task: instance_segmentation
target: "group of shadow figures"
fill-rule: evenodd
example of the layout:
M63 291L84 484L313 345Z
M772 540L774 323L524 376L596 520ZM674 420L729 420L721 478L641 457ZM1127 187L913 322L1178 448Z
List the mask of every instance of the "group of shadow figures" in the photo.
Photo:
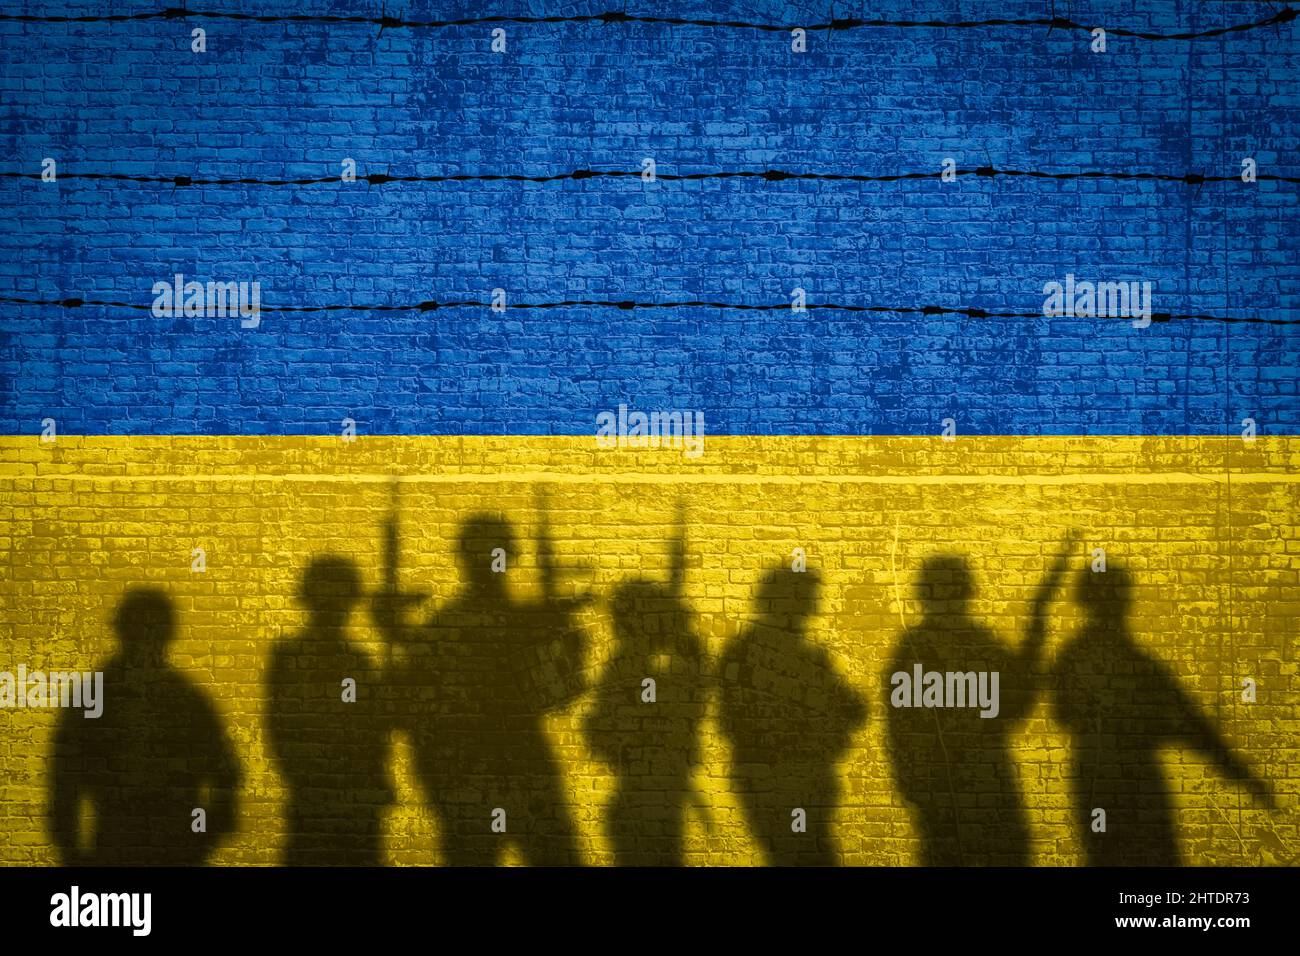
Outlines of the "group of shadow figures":
M559 597L545 562L542 600L519 602L505 585L518 550L511 526L499 517L476 516L463 523L458 542L463 588L421 623L407 622L424 598L389 585L367 596L357 566L340 556L316 556L302 575L299 596L309 615L303 630L276 645L266 675L266 741L287 793L285 865L381 865L383 817L396 799L391 780L396 733L406 735L421 796L435 816L442 860L451 865L494 865L509 841L533 865L577 865L582 859L569 805L579 783L563 776L545 715L586 695L581 728L586 750L608 768L615 789L602 819L617 864L681 865L689 814L698 813L707 834L715 824L707 798L693 784L701 759L700 729L711 699L731 752L730 785L769 864L834 865L841 859L831 832L842 786L837 768L869 714L868 700L838 675L825 651L807 637L821 591L818 573L779 567L761 579L751 620L717 660L709 660L684 595L684 534L676 535L670 581L631 580L618 585L609 601L614 637L613 655L591 687L583 676L584 635L576 614L592 597ZM1066 547L1038 588L1026 630L1013 645L973 618L974 576L963 557L936 554L923 562L914 591L923 615L900 635L879 694L895 784L914 817L921 863L929 865L1029 865L1030 827L1015 769L1015 728L1043 693L1069 735L1074 824L1091 865L1177 865L1180 855L1169 786L1159 756L1166 746L1194 747L1267 802L1269 789L1239 760L1164 665L1135 645L1129 626L1131 579L1122 568L1080 572L1073 592L1084 622L1048 662L1045 650L1048 612L1065 579ZM209 699L167 660L178 622L169 596L157 589L135 589L122 598L114 622L121 649L103 669L105 709L98 720L67 710L57 730L51 780L51 831L64 863L87 865L202 864L235 826L240 765ZM924 671L1000 673L1000 713L988 719L975 707L892 707L888 674ZM366 605L386 647L382 662L363 651L352 631Z

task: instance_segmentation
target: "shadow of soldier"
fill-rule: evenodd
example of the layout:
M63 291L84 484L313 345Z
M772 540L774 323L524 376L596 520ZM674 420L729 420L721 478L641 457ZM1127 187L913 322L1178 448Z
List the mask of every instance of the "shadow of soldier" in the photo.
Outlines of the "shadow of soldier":
M1015 764L1012 732L1034 705L1041 680L1041 659L1045 643L1046 611L1064 573L1066 554L1063 550L1039 588L1021 646L1012 647L971 615L970 606L976 594L975 580L965 557L937 554L924 560L914 591L922 610L922 620L902 633L888 667L891 687L886 707L888 747L898 790L912 812L921 843L920 861L927 866L1027 866L1031 860L1030 831ZM993 708L983 709L971 700L915 701L907 680L914 675L934 675L944 688L952 677L972 678L998 688Z
M691 779L700 758L699 730L707 708L711 680L702 642L694 630L692 612L675 588L651 581L635 580L619 585L612 600L615 651L593 690L593 703L584 720L584 734L593 753L612 768L616 781L615 794L606 811L606 830L618 865L683 866L687 811L697 799Z
M377 626L404 652L391 680L405 701L399 721L410 737L417 781L432 810L439 816L443 859L450 865L490 866L500 861L506 842L514 842L528 865L578 865L581 861L561 770L544 725L546 714L569 703L585 690L580 664L586 640L572 616L587 600L558 598L547 586L540 602L516 601L507 585L508 573L520 556L512 525L497 516L477 515L465 521L458 536L457 553L463 583L460 592L422 625L405 627L395 618L393 595L377 595L374 607Z
M726 648L719 665L721 730L732 747L732 778L739 791L747 822L770 864L830 866L840 862L831 826L841 793L836 766L846 752L853 733L867 721L866 701L838 676L826 651L807 640L808 621L817 611L821 578L815 571L797 572L782 567L768 572L759 585L753 622Z
M176 613L166 592L151 588L129 589L118 606L113 622L120 649L103 667L104 711L98 719L86 719L80 711L64 710L55 733L49 795L51 836L64 864L90 866L191 866L205 863L222 839L234 830L240 769L223 726L204 693L168 662L168 649L176 637ZM93 823L83 825L83 808Z
M1166 666L1136 645L1131 628L1132 580L1128 571L1112 562L1105 572L1081 571L1074 594L1086 617L1083 626L1058 655L1053 670L1054 712L1070 735L1074 819L1089 866L1177 866L1183 863L1169 784L1160 760L1162 749L1181 746L1202 752L1227 776L1272 807L1269 786L1253 774L1184 691ZM1098 828L1097 810L1104 811L1104 830Z
M285 866L375 866L383 863L382 834L384 813L396 798L389 779L391 717L387 713L382 671L350 637L352 615L364 596L360 572L348 559L327 555L313 558L303 575L298 597L310 614L303 630L275 647L266 677L268 746L286 788L288 837L283 860Z

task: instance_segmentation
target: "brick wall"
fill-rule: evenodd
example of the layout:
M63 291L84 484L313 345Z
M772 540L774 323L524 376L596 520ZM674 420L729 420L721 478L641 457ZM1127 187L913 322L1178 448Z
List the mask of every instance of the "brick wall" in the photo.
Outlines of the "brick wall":
M792 54L788 35L685 27L547 25L507 26L507 52L494 55L487 26L430 31L207 21L207 54L190 53L190 21L97 25L0 25L3 167L36 172L47 155L72 170L222 177L334 176L353 157L360 175L637 169L651 156L662 173L768 168L858 173L938 170L941 163L1063 170L1238 173L1247 154L1267 173L1296 176L1300 51L1295 24L1190 43L1111 39L1107 54L1090 53L1086 33L1007 28L931 31L859 30L811 36L806 54ZM152 283L172 278L261 281L265 305L486 298L499 286L512 302L579 298L785 301L797 285L814 301L1041 311L1044 283L1065 278L1151 280L1156 311L1289 316L1299 288L1294 185L964 179L883 184L729 181L642 184L638 178L554 183L185 187L2 179L1 294L152 301ZM0 313L4 432L34 435L49 416L68 434L333 434L346 416L368 433L588 434L594 412L618 406L702 409L715 434L932 434L951 415L965 434L1220 433L1253 416L1265 432L1290 434L1300 423L1297 338L1284 328L1183 323L1134 331L1125 322L968 320L876 315L566 310L272 316L251 331L229 320L161 319L111 309L8 306ZM1085 0L1070 7L1075 20L1164 31L1203 29L1264 15L1249 5ZM1046 0L880 0L872 15L917 18L1050 16ZM784 21L800 16L783 3L665 0L655 12ZM502 2L493 13L599 13L608 4ZM481 3L404 7L409 17L481 15ZM379 11L308 0L290 13Z
M1268 811L1189 745L1163 751L1182 851L1190 863L1244 864L1292 861L1297 840L1295 624L1300 605L1295 441L1200 439L713 439L695 462L671 450L599 450L592 439L444 439L64 438L51 445L14 437L2 446L8 490L1 534L9 556L1 576L9 660L52 670L99 666L115 648L109 622L125 590L146 585L164 588L176 606L181 631L170 658L210 699L243 771L237 829L214 856L217 863L277 862L288 832L284 781L269 753L267 676L275 650L301 634L300 577L313 556L332 553L354 561L370 594L382 587L383 528L391 507L389 476L400 475L400 585L431 592L431 606L445 606L464 584L455 544L462 522L474 512L499 512L514 524L522 553L505 575L518 601L537 597L541 489L565 595L590 589L599 599L578 618L589 636L586 676L594 682L612 653L612 598L617 586L639 576L667 583L678 500L686 507L684 604L710 660L721 660L761 609L755 596L762 577L802 548L823 586L807 639L827 652L836 678L868 702L867 722L853 730L836 775L841 790L832 830L839 859L849 864L907 864L921 858L914 817L898 792L885 732L890 663L904 626L919 622L913 584L923 561L937 554L964 555L979 587L971 611L1008 647L1024 639L1032 596L1070 527L1080 531L1069 568L1076 574L1096 546L1134 575L1132 630L1136 643L1166 665L1188 697L1254 773L1268 781L1280 809ZM1007 727L1035 863L1071 866L1082 859L1071 811L1071 742L1044 692L1024 722ZM55 711L2 711L0 828L6 863L46 863L55 859L45 821ZM699 805L687 811L687 862L718 864L765 860L744 813L744 789L721 725L720 692L709 692L693 783ZM605 826L615 779L583 728L597 697L588 693L546 719L583 862L614 862ZM391 775L396 798L380 815L387 863L437 863L438 820L419 794L409 739L397 734ZM1080 612L1068 589L1049 610L1048 663L1081 630ZM317 736L315 746L343 772L360 773L366 750ZM384 649L366 614L357 614L350 636L378 662ZM1243 677L1258 681L1257 702L1242 702ZM195 547L206 549L206 572L191 570ZM408 687L388 691L407 704L422 692ZM965 795L981 793L979 776L960 784ZM660 679L666 701L676 678ZM362 709L337 718L364 722ZM309 725L299 746L313 747Z
M920 617L913 583L927 557L962 555L979 588L970 611L1009 649L1026 634L1034 592L1069 527L1081 530L1070 573L1098 546L1135 576L1132 634L1277 799L1271 812L1188 747L1160 753L1187 862L1247 864L1296 861L1296 512L1299 340L1289 326L1050 319L1013 320L873 314L571 308L265 315L260 326L91 306L69 309L7 303L0 310L0 586L5 664L61 669L99 667L114 651L111 618L127 592L155 585L175 604L181 630L169 658L209 702L241 769L238 814L214 861L267 864L282 860L291 826L284 760L335 761L351 776L373 766L376 737L392 741L392 780L357 795L379 830L384 862L440 863L446 818L429 811L410 734L372 731L445 705L428 687L375 670L389 652L360 609L343 652L376 710L326 712L316 697L282 700L294 754L274 758L269 679L277 658L295 675L329 671L338 659L294 648L306 625L300 579L315 555L351 560L370 595L381 589L391 475L401 475L401 584L444 608L461 586L454 540L471 513L500 512L515 524L524 552L505 575L517 600L539 597L539 489L559 557L584 567L561 588L597 596L581 613L589 682L609 673L620 584L669 581L677 502L686 507L686 579L680 597L645 596L661 626L699 633L701 672L665 664L656 728L689 726L704 707L685 821L688 863L767 861L748 807L805 803L843 863L918 863L926 852L888 747L886 702L894 648ZM1015 28L814 33L800 55L783 33L619 24L506 26L507 52L492 53L489 26L434 31L212 20L83 25L0 23L1 170L35 172L54 157L59 181L0 178L0 296L151 303L153 283L173 278L261 282L264 306L485 299L502 287L508 304L576 299L785 302L798 286L815 302L1040 312L1049 280L1150 280L1155 311L1292 318L1299 284L1294 185L980 178L871 183L734 180L185 187L67 179L68 172L268 178L334 176L351 157L360 176L636 170L651 156L661 174L762 169L879 174L975 166L1235 175L1248 155L1264 174L1297 176L1300 45L1295 24L1186 43L1110 39L1107 54L1090 53L1086 34ZM1081 862L1070 736L1046 688L1008 738L1033 863ZM48 816L57 713L0 710L0 863L55 862ZM593 690L545 720L581 861L613 862L610 821L635 811L593 734L603 697ZM822 586L799 657L728 657L771 610L755 596L800 547ZM705 456L596 449L594 416L620 406L704 413ZM1067 14L1080 21L1159 31L1207 29L1264 14L1242 5L1156 0L1075 0ZM910 19L1051 16L1040 0L880 0L869 15ZM764 740L798 754L848 735L819 807L759 758ZM790 701L809 691L867 704L867 719L791 734ZM785 22L802 15L769 0L729 4L665 0L653 13ZM766 694L749 726L761 746L738 757L723 701L738 679ZM975 810L1010 783L948 764L930 785ZM1067 591L1050 607L1046 665L1084 625ZM644 795L672 776L662 754L633 746L626 757ZM503 2L492 13L598 14L607 4ZM169 748L127 724L112 738L149 761ZM407 17L481 16L482 4L413 5ZM286 13L379 12L308 0ZM472 805L483 794L462 780L442 796ZM881 436L932 436L953 418L958 441ZM208 52L191 53L190 30L202 25ZM1243 418L1255 419L1261 439L1240 441ZM1256 703L1241 700L1244 677L1259 682ZM338 439L344 418L356 421L356 443ZM59 12L101 12L82 0Z

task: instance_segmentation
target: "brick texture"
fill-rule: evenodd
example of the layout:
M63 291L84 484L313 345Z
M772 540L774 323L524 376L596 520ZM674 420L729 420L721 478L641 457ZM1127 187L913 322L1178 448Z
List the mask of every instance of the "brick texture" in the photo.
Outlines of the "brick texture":
M582 168L638 170L647 156L665 173L760 168L879 173L938 169L943 160L1034 169L1238 173L1245 155L1273 174L1299 174L1300 36L1295 24L1190 43L1111 39L1107 54L1090 53L1087 34L1005 27L949 31L862 30L813 35L800 55L783 33L641 26L508 25L506 54L492 54L488 26L430 31L208 21L206 54L190 53L190 21L89 26L0 24L3 167L36 172L47 155L71 170L224 177L334 176L349 156L360 173L545 173ZM725 181L642 184L638 178L555 183L215 188L1 180L0 294L152 301L151 286L179 271L191 279L261 281L266 305L486 298L499 286L512 302L574 298L784 301L800 286L811 300L1041 311L1044 283L1065 278L1152 281L1155 310L1290 317L1300 285L1295 186L967 179L880 184ZM269 317L255 330L228 319L161 319L107 309L6 306L0 314L0 432L35 435L49 416L68 434L333 434L346 416L370 434L589 434L594 413L618 406L702 409L714 434L935 434L950 415L964 434L1224 434L1248 416L1273 435L1300 428L1300 348L1291 329L1187 322L1134 330L1125 322L715 312L487 311ZM1068 11L1076 20L1165 31L1211 28L1266 14L1249 5L1133 0L1079 0ZM871 15L912 19L1051 15L1044 0L878 0ZM786 3L662 0L654 12L787 22L801 15ZM609 4L501 0L492 13L600 13ZM482 3L404 6L408 17L481 16ZM305 0L284 12L378 12L378 8ZM71 15L101 5L78 0L60 8ZM117 13L157 6L133 0Z
M332 553L355 561L367 592L380 590L391 476L401 476L399 585L445 607L464 584L455 544L463 521L474 512L500 513L514 525L521 553L505 577L517 601L539 598L536 538L545 515L560 568L560 594L591 590L598 599L577 617L588 637L584 676L594 686L613 653L615 592L634 578L668 584L678 500L686 509L684 612L670 626L691 628L710 667L736 656L737 638L760 617L759 584L801 547L823 586L806 637L815 652L758 661L747 678L777 702L826 686L822 653L837 685L866 704L865 721L851 722L835 776L838 809L828 829L837 860L850 864L908 864L923 858L914 812L900 795L886 732L889 675L902 630L919 622L913 584L924 560L940 554L963 555L979 588L970 611L1009 650L1025 638L1033 595L1069 528L1083 535L1070 554L1073 576L1096 546L1134 576L1132 631L1136 645L1166 666L1192 704L1275 795L1271 812L1192 747L1173 743L1160 754L1186 862L1248 865L1296 859L1297 674L1293 639L1300 602L1295 441L1167 438L976 439L716 438L694 462L671 450L600 450L591 438L505 439L68 438L50 445L15 437L4 441L3 598L7 660L52 670L98 667L114 649L109 623L125 590L147 584L165 589L176 606L181 630L170 659L211 701L242 769L237 829L217 850L216 863L268 864L280 860L290 828L282 766L272 759L267 681L276 654L300 636L306 620L299 579L313 556ZM692 724L695 699L703 704L686 819L685 860L694 864L758 863L769 858L746 815L744 768L738 769L717 690L672 697L696 679L679 667L662 672L658 735ZM1073 815L1071 741L1045 690L1006 732L1035 864L1074 865L1084 857ZM54 710L0 711L0 845L9 864L54 862L46 821ZM544 720L583 863L615 862L607 827L616 783L606 748L590 733L601 696L591 689ZM386 792L368 791L381 828L384 863L439 863L439 822L419 792L410 736L393 733ZM377 746L363 706L336 716L357 730L341 744L320 722L298 718L292 744L363 783ZM1045 639L1049 666L1083 626L1069 590L1049 607ZM652 735L631 762L631 771L675 779ZM381 662L384 644L363 612L351 622L356 649ZM773 734L799 725L775 704L758 715ZM963 798L979 800L991 781L975 776L957 783ZM794 752L830 730L805 730L776 744ZM418 685L385 691L403 707L423 693ZM486 832L493 802L470 790ZM1245 676L1259 684L1256 703L1241 701ZM206 549L207 571L190 570L195 547ZM529 813L511 810L509 827L524 827ZM317 665L289 654L295 668Z

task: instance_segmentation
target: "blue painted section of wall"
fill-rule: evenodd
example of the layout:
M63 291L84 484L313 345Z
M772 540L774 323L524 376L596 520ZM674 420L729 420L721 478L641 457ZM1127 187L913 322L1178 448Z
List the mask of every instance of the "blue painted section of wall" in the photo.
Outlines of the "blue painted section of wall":
M36 171L49 155L64 169L221 176L331 175L351 156L363 174L637 168L650 155L663 173L766 167L864 173L933 169L948 155L964 166L1234 173L1248 154L1268 173L1300 174L1300 24L1191 43L1111 39L1106 55L1090 53L1086 35L1011 28L947 31L863 30L810 37L808 53L795 55L785 34L624 25L507 26L507 53L491 53L489 26L431 31L208 21L206 55L190 53L190 21L102 26L0 24L0 167ZM898 184L596 181L530 184L201 188L0 180L0 294L151 301L151 284L181 271L189 278L260 281L266 304L483 298L499 285L517 300L694 298L781 302L798 285L814 300L1040 311L1044 282L1065 277L1151 280L1156 310L1300 318L1298 187L970 180ZM162 319L110 310L0 306L0 432L35 433L52 416L63 433L335 434L346 416L367 433L586 434L603 408L703 409L710 434L933 433L951 416L965 434L1222 433L1250 415L1264 433L1300 433L1300 329L1193 322L1133 330L1126 322L591 310L267 316L256 330L230 320ZM1211 27L1273 12L1272 4L1074 0L1073 19L1161 30ZM870 15L924 18L1050 15L1047 0L884 0L868 4ZM628 10L793 22L826 18L829 10L749 0L669 0ZM490 12L575 15L611 4L495 1ZM377 1L357 8L306 0L259 5L257 12L380 12ZM410 2L404 15L483 15L487 4ZM8 5L24 12L102 12L100 3ZM112 12L152 8L137 0Z

